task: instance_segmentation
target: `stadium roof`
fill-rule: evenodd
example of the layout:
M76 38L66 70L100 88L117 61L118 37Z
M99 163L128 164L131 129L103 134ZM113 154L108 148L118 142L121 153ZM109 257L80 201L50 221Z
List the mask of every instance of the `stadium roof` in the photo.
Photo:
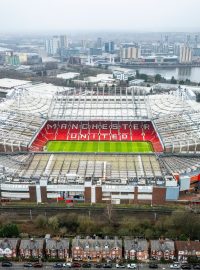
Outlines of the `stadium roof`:
M3 78L1 79L0 80L0 88L5 88L10 89L16 87L18 87L23 85L23 86L31 82L29 81L14 79L7 78Z
M49 111L48 115L49 119L54 120L88 120L117 121L148 120L150 117L150 113L148 101L148 97L144 95L136 95L132 92L133 93L128 93L126 89L124 93L115 91L114 89L113 93L104 91L98 92L88 91L79 89L74 91L73 93L67 92L65 96L58 95L53 98Z

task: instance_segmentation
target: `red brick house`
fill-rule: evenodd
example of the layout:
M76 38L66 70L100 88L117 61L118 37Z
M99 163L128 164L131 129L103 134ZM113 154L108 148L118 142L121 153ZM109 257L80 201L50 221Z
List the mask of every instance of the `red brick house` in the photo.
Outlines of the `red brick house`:
M36 239L30 238L32 239L22 239L19 248L19 255L23 258L42 258L43 256L43 252L44 240L42 239Z
M144 261L148 260L149 256L148 248L149 246L147 240L143 239L125 239L124 242L124 255L125 259L135 260L136 259L139 261Z
M200 242L198 241L175 241L176 253L179 262L180 261L187 261L188 257L191 256L198 256L196 257L200 258Z
M58 238L56 239L46 239L45 248L45 253L47 257L52 258L66 259L69 258L69 240L65 238L62 239Z
M91 261L98 262L103 260L107 261L118 260L116 261L121 260L122 256L122 240L120 240L116 237L113 239L109 239L106 237L105 239L101 239L97 238L93 239L88 237L84 239L82 239L78 237L77 237L73 239L72 244L72 258L73 260L82 261Z
M4 257L7 258L16 258L17 256L17 252L19 243L19 239L13 238L6 238L4 239L0 239L0 258Z
M165 240L162 239L158 240L151 240L150 243L150 257L157 260L161 260L161 258L165 260L173 260L175 257L175 248L174 241L170 240Z

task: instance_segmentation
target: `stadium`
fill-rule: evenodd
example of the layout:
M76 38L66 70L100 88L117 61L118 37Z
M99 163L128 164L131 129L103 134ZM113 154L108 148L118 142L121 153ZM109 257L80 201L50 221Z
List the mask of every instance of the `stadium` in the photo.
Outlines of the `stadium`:
M193 91L178 87L163 94L154 91L150 92L148 87L139 87L117 88L119 87L85 89L79 88L65 88L43 83L33 83L26 81L6 79L0 79L0 181L1 199L16 200L25 200L39 203L55 201L98 203L138 203L155 205L176 202L187 190L199 190L200 168L200 104L196 102Z

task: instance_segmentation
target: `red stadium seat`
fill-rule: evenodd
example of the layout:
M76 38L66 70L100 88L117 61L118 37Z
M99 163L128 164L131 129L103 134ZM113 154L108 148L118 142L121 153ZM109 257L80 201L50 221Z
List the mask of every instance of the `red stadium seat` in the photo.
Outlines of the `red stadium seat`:
M152 143L155 152L162 152L163 150L162 145L152 123L150 121L146 122L138 121L134 121L130 122L126 121L119 122L115 121L111 122L112 121L85 121L81 122L75 121L48 121L43 127L38 134L34 140L30 148L31 151L42 151L43 148L48 141L54 140L85 141L85 140L90 141L148 141Z

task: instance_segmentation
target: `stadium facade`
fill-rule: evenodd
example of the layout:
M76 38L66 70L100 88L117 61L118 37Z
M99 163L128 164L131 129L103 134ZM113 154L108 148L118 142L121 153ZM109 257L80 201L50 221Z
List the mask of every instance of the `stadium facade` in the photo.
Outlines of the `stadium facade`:
M56 87L52 85L26 83L21 87L19 83L11 89L7 89L8 95L0 100L0 163L1 199L23 200L46 202L54 200L79 201L94 203L102 202L123 203L141 203L162 204L179 200L180 193L191 188L191 179L193 179L192 185L198 187L199 179L200 157L200 105L183 89L170 90L165 94L150 94L148 88L143 87L88 89L76 89ZM56 143L61 142L71 142L70 147L74 150L76 142L86 142L90 145L99 142L104 142L105 146L109 142L121 142L114 148L109 148L109 153L105 153L99 147L87 154L84 146L75 152L60 152L54 151L48 152L48 142ZM152 153L130 152L124 142L141 143L148 142L152 147ZM119 151L122 147L123 151Z

